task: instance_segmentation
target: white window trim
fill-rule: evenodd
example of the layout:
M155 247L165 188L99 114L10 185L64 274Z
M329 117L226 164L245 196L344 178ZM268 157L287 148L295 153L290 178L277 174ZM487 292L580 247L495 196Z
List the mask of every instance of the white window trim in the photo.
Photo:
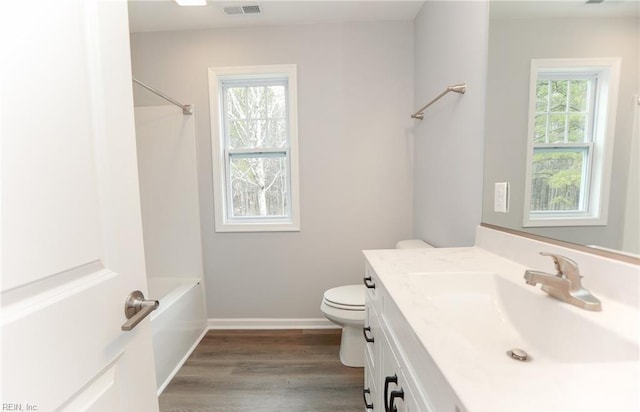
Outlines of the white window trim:
M585 59L532 59L530 71L529 106L527 153L525 183L523 227L591 226L599 226L607 224L612 161L618 98L620 70L620 58L589 58ZM581 70L587 72L598 72L598 77L597 94L598 113L595 119L595 131L593 139L593 149L590 159L592 163L589 185L589 211L585 213L560 213L552 214L538 213L533 217L530 210L532 166L535 128L535 118L536 96L536 83L538 73L546 71L553 72L565 71L575 73Z
M300 231L299 171L298 166L298 135L297 112L297 65L270 65L266 66L214 67L208 68L211 133L215 228L216 232L251 232ZM229 219L227 214L226 187L226 159L223 135L222 108L221 81L239 77L259 79L270 78L276 76L288 77L288 113L289 147L288 151L291 205L290 203L290 217L282 218L267 217L263 218L247 218Z

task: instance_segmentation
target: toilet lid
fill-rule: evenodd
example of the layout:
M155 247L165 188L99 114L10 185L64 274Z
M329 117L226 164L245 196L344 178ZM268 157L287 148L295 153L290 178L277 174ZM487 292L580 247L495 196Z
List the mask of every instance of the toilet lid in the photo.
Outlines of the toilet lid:
M324 294L324 299L327 304L340 308L355 310L364 310L366 289L364 285L346 285L327 290Z

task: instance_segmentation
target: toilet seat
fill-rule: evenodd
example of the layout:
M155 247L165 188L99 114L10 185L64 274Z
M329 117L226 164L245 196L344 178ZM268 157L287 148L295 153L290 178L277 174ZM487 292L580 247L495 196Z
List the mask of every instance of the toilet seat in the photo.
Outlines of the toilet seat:
M326 305L337 309L355 311L365 311L365 297L366 289L361 285L347 285L329 289L324 293L323 300Z
M363 311L365 310L365 306L350 305L343 305L332 302L325 300L324 299L324 303L328 306L336 309L352 311Z

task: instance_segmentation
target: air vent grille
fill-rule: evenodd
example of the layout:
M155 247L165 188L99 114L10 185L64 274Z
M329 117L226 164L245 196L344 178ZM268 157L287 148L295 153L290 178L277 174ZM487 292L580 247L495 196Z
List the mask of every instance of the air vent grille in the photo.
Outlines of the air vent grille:
M260 14L261 10L259 5L245 5L243 6L228 6L224 7L225 14L230 15L256 14Z
M260 7L257 5L250 5L246 6L242 6L243 12L246 14L257 14L261 13Z

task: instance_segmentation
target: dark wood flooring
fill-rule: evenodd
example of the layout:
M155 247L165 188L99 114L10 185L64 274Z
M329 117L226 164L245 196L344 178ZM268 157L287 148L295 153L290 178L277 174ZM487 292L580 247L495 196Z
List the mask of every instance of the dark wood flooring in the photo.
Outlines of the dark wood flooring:
M363 382L363 369L343 366L339 360L340 329L324 330L236 331L209 331L178 373L159 398L161 412L250 412L254 411L275 412L354 412L363 410L362 392Z

